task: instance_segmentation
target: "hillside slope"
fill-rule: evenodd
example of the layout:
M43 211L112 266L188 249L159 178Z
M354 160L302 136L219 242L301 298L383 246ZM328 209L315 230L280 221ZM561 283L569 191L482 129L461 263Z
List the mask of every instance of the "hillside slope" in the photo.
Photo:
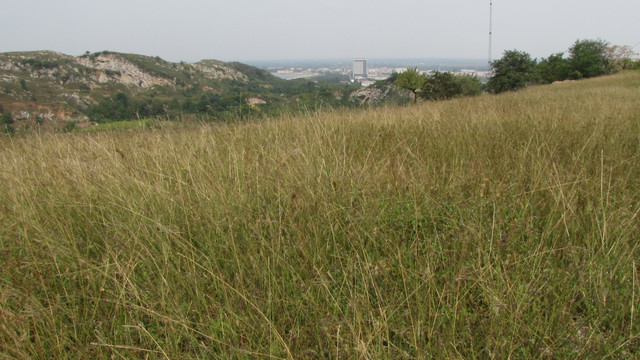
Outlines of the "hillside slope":
M105 51L98 53L73 56L48 51L0 53L0 111L10 111L18 128L37 126L41 128L59 128L69 121L98 120L108 121L134 117L164 115L181 111L220 113L226 111L257 111L250 108L259 105L265 108L288 102L295 102L306 93L317 91L316 85L305 81L286 82L260 69L240 63L226 63L214 60L203 60L196 63L173 63L154 57ZM120 93L124 94L128 107L125 112L114 109L120 105L115 96ZM333 97L340 100L345 94L339 93Z
M188 124L180 128L0 137L0 358L344 359L637 359L640 354L640 120L640 71L595 79L533 88L503 94L364 110L327 111L238 124Z

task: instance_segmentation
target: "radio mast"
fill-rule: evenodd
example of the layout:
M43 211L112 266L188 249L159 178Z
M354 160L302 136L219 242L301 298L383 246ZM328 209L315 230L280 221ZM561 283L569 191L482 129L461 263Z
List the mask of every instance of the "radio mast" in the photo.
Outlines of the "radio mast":
M492 0L490 0L490 17L489 36L489 46L488 63L491 68L492 56Z

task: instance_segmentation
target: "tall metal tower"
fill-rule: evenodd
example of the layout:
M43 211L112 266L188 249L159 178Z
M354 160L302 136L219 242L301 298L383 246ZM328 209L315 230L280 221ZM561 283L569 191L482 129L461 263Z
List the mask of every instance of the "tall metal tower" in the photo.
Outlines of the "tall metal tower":
M490 67L491 67L492 59L492 0L490 0L490 15L489 34L489 47L488 62Z

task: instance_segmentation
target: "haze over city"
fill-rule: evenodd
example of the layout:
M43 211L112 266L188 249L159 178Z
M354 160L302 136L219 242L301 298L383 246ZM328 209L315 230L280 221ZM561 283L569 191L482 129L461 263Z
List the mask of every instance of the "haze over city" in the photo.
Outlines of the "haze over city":
M464 0L444 1L399 0L395 1L358 0L348 1L273 0L268 2L255 0L223 1L190 0L180 1L116 0L107 3L94 1L64 0L59 1L23 0L4 3L0 19L0 52L36 50L52 50L74 55L105 50L158 56L171 61L194 61L211 58L227 61L246 61L284 59L320 59L361 57L376 58L462 58L483 59L488 57L489 1ZM519 49L539 58L565 51L576 39L599 38L614 44L636 46L640 41L640 24L637 20L640 2L628 0L614 0L606 2L591 0L576 2L548 0L522 0L493 1L493 58L500 57L504 50Z

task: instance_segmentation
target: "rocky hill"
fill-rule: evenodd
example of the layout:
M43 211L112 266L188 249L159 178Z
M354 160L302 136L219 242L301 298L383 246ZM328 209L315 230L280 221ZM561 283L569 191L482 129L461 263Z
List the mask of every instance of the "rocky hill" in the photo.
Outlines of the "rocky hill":
M60 128L69 122L92 120L120 120L133 116L155 116L177 111L219 113L227 111L263 111L279 104L304 102L305 107L319 100L325 103L350 101L348 95L353 89L327 91L310 82L290 82L279 79L264 71L241 63L226 63L214 60L205 60L195 63L172 63L156 57L111 52L87 53L81 56L72 56L49 51L0 53L0 111L11 114L16 128ZM322 94L333 94L325 99Z

